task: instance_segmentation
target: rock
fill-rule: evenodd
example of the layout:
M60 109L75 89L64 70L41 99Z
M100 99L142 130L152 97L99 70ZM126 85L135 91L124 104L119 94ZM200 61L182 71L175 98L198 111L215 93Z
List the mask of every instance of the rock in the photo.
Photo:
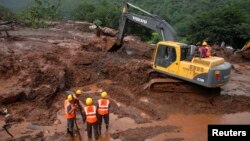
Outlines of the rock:
M88 65L92 64L92 60L81 60L75 65Z
M31 123L29 123L26 127L27 129L36 130L43 130L43 128L37 125L35 125Z
M5 124L5 122L4 121L0 121L0 131L1 131L5 130L2 128Z
M29 87L27 87L24 91L26 98L30 100L34 99L35 97L32 92L31 88Z
M22 87L26 87L31 86L32 80L29 78L27 79L23 82ZM20 80L21 80L21 79L20 78Z
M56 125L61 124L61 122L58 118L57 120L55 120L54 124Z
M109 35L107 36L115 37L118 33L118 31L107 27L104 27L101 29L104 35Z
M32 137L34 139L32 140L43 141L44 133L42 131L36 134Z
M240 71L241 69L240 65L238 64L233 64L232 66L232 70L233 69L237 71Z
M11 114L7 114L5 117L5 122L7 123L13 121L13 118Z
M237 54L233 53L235 54L230 55L230 57L229 57L231 61L237 62L241 62L242 60L242 55L241 54Z
M60 71L59 74L59 79L58 77L59 83L59 89L61 89L65 88L65 71Z
M245 50L242 52L242 56L247 59L250 59L250 49L246 49L248 50Z
M4 119L6 123L10 123L13 122L11 123L16 122L14 123L19 122L23 121L23 119L19 117L16 117L10 114L8 114L4 117L6 118Z
M112 135L111 133L111 137L114 139L116 139L120 138L120 133L113 133Z
M233 56L233 52L234 50L233 49L228 47L229 48L225 48L224 51L226 57L230 58L231 56L232 54Z
M0 115L4 115L8 114L8 112L7 108L1 108L0 111Z
M0 102L3 104L8 104L16 102L22 100L22 98L24 98L26 94L25 94L24 90L20 89L15 89L17 90L13 90L8 93L7 93L0 94L1 95Z

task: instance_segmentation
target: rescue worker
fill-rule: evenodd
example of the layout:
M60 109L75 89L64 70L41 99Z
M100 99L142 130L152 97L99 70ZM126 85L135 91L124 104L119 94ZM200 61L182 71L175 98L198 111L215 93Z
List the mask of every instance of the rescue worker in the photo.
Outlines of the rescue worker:
M99 136L98 131L98 125L97 112L97 108L94 104L93 106L93 102L92 98L87 98L86 101L86 105L88 105L84 107L84 114L83 112L84 117L84 121L86 121L87 125L87 134L89 139L93 138L92 137L92 127L94 131L94 136L96 140L97 140Z
M110 102L107 98L108 95L107 92L104 91L100 93L101 99L98 100L98 107L97 105L98 113L99 129L100 134L101 132L102 120L103 118L106 125L106 130L108 129L109 125L109 114Z
M74 94L73 92L73 97L75 101L75 102L79 107L79 108L83 109L81 108L84 107L84 103L83 105L82 101L79 100L79 98L82 93L82 91L78 89Z
M83 111L82 113L84 105L82 102L82 101L79 100L79 97L82 93L82 91L78 89L74 94L73 92L73 96L75 104L77 107L77 111L80 112L80 113L82 117L83 122L84 122Z
M205 40L202 44L202 45L205 49L206 50L205 53L205 57L210 57L211 55L211 49L209 45L208 45L206 41Z
M206 56L206 49L204 45L202 43L202 46L199 46L199 50L200 56L201 58L205 58Z
M72 95L68 95L68 96L64 103L65 115L65 116L67 119L67 133L71 135L73 137L74 120L75 116L75 111L76 107L74 103L74 100Z

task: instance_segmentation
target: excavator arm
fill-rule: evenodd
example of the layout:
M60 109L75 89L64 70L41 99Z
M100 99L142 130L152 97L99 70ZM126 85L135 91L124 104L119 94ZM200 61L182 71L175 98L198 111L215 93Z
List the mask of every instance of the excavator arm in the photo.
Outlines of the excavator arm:
M115 51L121 48L123 43L123 40L125 32L126 25L128 21L129 20L139 24L159 33L164 41L176 41L177 39L176 33L175 31L170 24L169 24L164 20L163 20L157 16L150 13L138 7L126 2L126 3L123 4L123 9L122 14L119 25L119 31L117 41L115 45L111 47L108 51ZM139 15L134 13L132 13L128 12L129 7L131 7L143 13L148 16Z

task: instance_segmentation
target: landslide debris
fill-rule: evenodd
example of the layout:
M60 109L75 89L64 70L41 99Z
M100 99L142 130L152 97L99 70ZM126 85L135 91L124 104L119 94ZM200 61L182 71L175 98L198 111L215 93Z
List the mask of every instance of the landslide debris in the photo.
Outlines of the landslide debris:
M18 122L30 122L35 125L52 125L57 118L57 112L63 108L63 102L66 97L65 90L73 88L83 87L92 84L99 84L98 86L108 92L110 96L112 105L111 110L120 117L129 117L135 120L136 123L145 123L154 120L161 120L165 119L172 113L197 114L223 114L250 111L249 83L246 78L249 76L249 62L243 61L240 65L234 64L234 68L232 71L232 78L229 83L230 88L223 88L223 94L210 94L206 93L207 89L197 91L197 87L189 83L185 84L184 88L194 89L194 93L188 93L182 92L183 85L171 85L166 87L166 89L179 88L178 92L171 92L165 91L161 92L147 91L149 90L141 91L142 85L148 81L148 76L146 72L151 68L151 63L154 47L133 37L126 37L123 48L114 53L106 52L109 38L104 36L98 37L88 29L89 23L82 22L78 23L68 22L58 22L54 28L44 29L30 29L28 28L11 31L11 35L15 37L10 40L5 38L0 38L0 108L7 108L10 114L18 119ZM121 138L124 140L135 140L139 135L143 140L159 134L163 132L170 132L175 131L176 127L168 127L136 128L112 135L113 138ZM224 56L226 51L222 48L215 49L217 56ZM82 96L80 100L84 100L87 96L91 96L96 100L99 96L98 92L92 95L88 94ZM106 80L112 81L112 84L98 83ZM42 134L38 134L39 138L47 138ZM34 139L37 135L26 137ZM4 116L0 116L0 120L4 120ZM227 61L231 59L226 57Z

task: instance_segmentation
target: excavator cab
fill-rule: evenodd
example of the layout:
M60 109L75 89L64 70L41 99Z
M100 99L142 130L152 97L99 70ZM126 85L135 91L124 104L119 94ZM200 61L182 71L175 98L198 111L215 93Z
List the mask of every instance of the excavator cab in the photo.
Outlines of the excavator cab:
M165 68L169 66L174 62L176 61L176 49L174 47L163 45L164 44L159 44L159 45L157 49L157 53L155 57L155 66L165 67Z
M181 55L181 46L185 45L177 42L169 41L162 41L158 43L156 48L155 51L153 58L154 58L153 67L154 70L159 72L161 73L168 72L172 74L174 74L178 73L179 69L179 64L181 56L186 56L186 54L185 55ZM188 52L184 52L182 53L187 53Z

